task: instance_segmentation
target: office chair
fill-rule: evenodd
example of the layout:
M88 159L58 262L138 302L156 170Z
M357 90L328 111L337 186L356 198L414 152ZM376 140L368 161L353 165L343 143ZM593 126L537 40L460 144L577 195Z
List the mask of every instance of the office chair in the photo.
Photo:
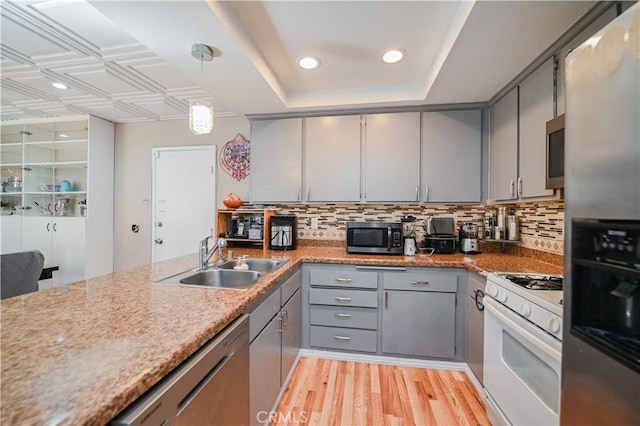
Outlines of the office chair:
M38 250L6 254L0 255L0 299L12 297L36 291L38 290L38 280L42 272L44 263L44 255Z

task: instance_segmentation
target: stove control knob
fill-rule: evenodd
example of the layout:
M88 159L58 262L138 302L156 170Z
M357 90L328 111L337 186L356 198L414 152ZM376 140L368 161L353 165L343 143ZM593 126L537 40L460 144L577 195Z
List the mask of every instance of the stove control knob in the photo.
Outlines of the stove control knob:
M507 301L508 295L505 291L499 291L498 294L497 299L501 302L503 303Z
M489 285L486 290L488 295L492 297L496 297L498 295L498 291L497 287L493 285Z
M556 318L552 318L548 321L548 325L547 327L548 331L549 331L554 334L559 332L561 327L560 328L560 323Z
M531 309L529 305L525 303L521 303L519 306L518 310L521 315L526 318L528 318L529 317L531 313Z

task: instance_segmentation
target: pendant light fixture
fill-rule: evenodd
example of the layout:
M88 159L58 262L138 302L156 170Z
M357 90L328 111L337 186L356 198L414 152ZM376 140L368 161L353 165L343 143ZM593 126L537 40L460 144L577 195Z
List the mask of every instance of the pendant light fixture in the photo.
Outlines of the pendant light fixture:
M214 122L214 108L212 104L205 100L193 100L189 102L189 127L192 132L197 135L209 134L212 130ZM193 57L201 61L201 75L203 72L203 63L212 61L214 56L214 50L209 46L202 44L193 44L191 52Z

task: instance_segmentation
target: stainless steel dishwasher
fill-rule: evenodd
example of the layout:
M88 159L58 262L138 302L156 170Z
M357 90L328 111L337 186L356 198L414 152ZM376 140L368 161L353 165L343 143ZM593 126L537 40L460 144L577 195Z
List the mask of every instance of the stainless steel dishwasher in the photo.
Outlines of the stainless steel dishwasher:
M123 411L112 421L113 425L249 425L249 348L248 315L242 315L159 382L145 394Z

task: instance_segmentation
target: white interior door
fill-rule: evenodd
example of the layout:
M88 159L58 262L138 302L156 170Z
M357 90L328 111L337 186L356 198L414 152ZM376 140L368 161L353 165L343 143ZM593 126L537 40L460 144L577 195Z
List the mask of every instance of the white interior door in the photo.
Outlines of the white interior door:
M159 148L153 149L153 204L152 261L157 262L197 252L199 241L208 235L215 235L215 196L216 146L199 146L193 147Z

